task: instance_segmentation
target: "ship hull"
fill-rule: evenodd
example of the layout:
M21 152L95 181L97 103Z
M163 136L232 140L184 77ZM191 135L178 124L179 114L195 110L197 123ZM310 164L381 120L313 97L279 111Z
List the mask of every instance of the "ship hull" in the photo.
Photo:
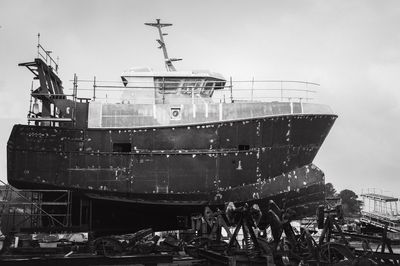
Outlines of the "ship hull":
M281 202L293 198L294 203L316 202L323 191L323 173L312 162L335 120L335 115L286 115L184 126L113 129L80 129L15 125L8 143L8 182L15 187L23 189L46 188L59 188L75 191L79 200L88 199L92 205L91 229L112 228L106 217L118 222L116 227L124 230L130 227L121 226L131 218L136 220L129 225L142 224L164 230L180 227L179 218L186 223L191 214L198 212L207 205L222 208L225 202L234 202L240 204L254 201L264 206L269 198ZM114 210L120 210L111 216ZM104 221L96 224L95 220ZM309 195L308 190L315 191ZM141 217L138 222L135 217Z

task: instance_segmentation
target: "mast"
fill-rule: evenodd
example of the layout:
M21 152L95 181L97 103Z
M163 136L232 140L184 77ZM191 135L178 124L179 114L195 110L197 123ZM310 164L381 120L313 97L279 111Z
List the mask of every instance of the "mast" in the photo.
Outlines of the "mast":
M176 71L176 69L172 63L172 62L181 60L183 59L173 58L169 58L167 51L167 50L163 37L164 36L168 34L164 33L163 33L161 29L164 27L172 26L174 24L166 23L160 23L160 19L156 19L156 23L145 23L145 25L155 27L157 28L159 33L160 39L157 39L157 41L160 45L160 47L159 48L163 50L164 58L165 62L165 66L168 72L169 71Z

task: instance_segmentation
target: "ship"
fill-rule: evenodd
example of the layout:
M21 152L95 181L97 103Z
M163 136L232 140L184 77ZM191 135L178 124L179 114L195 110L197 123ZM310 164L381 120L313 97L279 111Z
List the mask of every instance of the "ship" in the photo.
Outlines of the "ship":
M47 50L38 42L38 56L33 61L19 64L31 71L40 84L38 88L31 88L31 100L27 125L14 125L7 146L8 183L18 189L67 190L72 192L72 209L69 224L97 232L132 232L149 227L156 231L183 229L189 227L192 216L204 212L205 207L215 210L222 210L229 201L236 205L255 204L265 208L270 200L274 200L278 205L294 209L299 216L314 213L315 207L324 200L324 172L313 164L313 160L337 118L329 106L305 101L292 99L267 101L258 99L238 100L232 98L233 82L212 71L177 71L173 63L181 59L169 58L165 44L163 28L173 24L157 21L146 25L155 27L159 34L158 42L163 52L166 70L157 72L147 68L130 69L122 73L120 101L116 103L99 100L98 94L103 87L94 82L92 98L77 98L78 78L74 77L72 95L67 94L57 73L58 65ZM230 96L217 101L212 97L222 91L227 91Z

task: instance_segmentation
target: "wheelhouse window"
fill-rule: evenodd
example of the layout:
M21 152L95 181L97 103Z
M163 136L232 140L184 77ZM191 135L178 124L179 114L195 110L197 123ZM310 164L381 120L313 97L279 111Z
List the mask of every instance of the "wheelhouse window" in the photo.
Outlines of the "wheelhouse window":
M175 94L182 95L184 98L191 97L194 95L200 96L202 98L209 98L213 96L214 90L223 89L225 84L223 81L215 79L199 77L156 77L154 80L156 89L159 95Z
M215 88L215 90L222 89L225 87L225 82L215 82L214 90Z
M192 93L197 94L199 94L201 90L202 80L185 80L182 86L181 91L182 94L187 94L191 95Z
M203 96L207 96L210 97L212 95L214 86L214 82L208 81L207 81L202 89L200 94Z
M166 94L176 94L178 90L178 89L181 85L182 80L180 79L174 79L156 78L155 80L155 84L158 89L158 92L161 94L165 93Z

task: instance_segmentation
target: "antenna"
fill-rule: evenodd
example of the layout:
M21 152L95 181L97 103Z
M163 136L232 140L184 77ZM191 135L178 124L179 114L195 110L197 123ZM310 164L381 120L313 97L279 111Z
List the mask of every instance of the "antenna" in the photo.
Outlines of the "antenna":
M157 28L159 33L160 39L155 40L161 45L158 48L162 49L163 51L165 62L165 64L167 71L176 71L176 69L172 63L172 62L181 60L183 59L173 58L169 58L168 55L166 46L164 41L163 36L167 35L167 34L162 32L161 28L171 26L174 24L166 23L160 23L160 19L156 19L156 23L145 23L145 25L155 27Z

